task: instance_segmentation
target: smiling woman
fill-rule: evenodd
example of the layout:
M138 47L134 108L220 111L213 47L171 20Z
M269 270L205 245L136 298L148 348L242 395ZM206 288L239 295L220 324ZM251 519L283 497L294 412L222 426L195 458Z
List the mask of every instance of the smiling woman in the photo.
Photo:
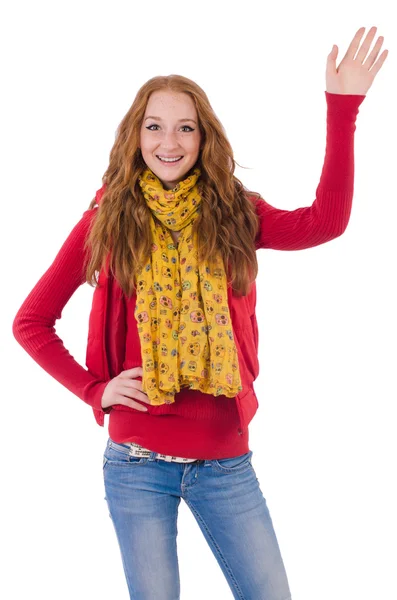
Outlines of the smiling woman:
M256 251L262 248L289 251L315 247L341 236L349 222L354 189L354 136L357 113L383 58L376 62L376 51L363 63L368 46L368 38L354 58L361 39L359 31L337 72L334 68L334 53L328 59L328 83L336 93L326 91L327 113L326 153L313 204L289 211L273 207L258 195L248 191L234 174L236 164L228 138L204 91L191 79L176 75L154 77L143 85L119 126L102 185L49 268L26 299L14 319L13 330L16 339L47 372L92 407L97 424L104 426L104 415L109 413L109 436L103 459L103 472L108 508L117 534L131 598L167 600L181 597L176 543L178 506L184 497L216 557L235 598L291 599L288 581L270 514L252 463L248 427L259 406L253 383L259 374L255 279L258 271ZM70 297L85 280L95 287L89 323L85 370L70 354L53 328Z

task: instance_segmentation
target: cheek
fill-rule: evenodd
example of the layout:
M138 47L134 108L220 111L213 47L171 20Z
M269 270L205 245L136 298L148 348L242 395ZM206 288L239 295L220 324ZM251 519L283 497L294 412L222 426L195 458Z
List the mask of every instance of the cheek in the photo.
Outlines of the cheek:
M152 146L153 148L153 138L151 138L145 135L146 134L141 134L140 139L140 146L143 151L151 150L150 149Z
M189 153L194 154L199 152L200 144L200 140L197 138L193 139L191 139L186 141L184 145L185 148Z

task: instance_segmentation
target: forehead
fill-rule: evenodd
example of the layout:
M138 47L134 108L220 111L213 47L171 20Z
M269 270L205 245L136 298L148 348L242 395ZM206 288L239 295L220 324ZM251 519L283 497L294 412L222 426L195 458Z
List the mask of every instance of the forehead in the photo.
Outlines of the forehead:
M183 109L185 116L189 116L196 115L196 111L194 103L188 94L168 91L156 91L151 94L147 104L145 114L153 114L160 115L161 112L179 112ZM151 112L156 111L158 112Z

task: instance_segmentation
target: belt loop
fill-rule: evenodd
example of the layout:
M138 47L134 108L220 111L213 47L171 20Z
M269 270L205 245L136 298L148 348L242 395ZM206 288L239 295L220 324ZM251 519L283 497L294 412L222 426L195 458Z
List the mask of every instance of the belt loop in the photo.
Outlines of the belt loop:
M148 461L154 461L157 454L156 452L152 451L151 451L149 456Z

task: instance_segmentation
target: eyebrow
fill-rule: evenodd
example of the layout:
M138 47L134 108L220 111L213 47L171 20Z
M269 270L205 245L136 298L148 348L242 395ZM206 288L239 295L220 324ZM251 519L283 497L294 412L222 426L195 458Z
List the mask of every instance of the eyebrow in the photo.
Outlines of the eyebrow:
M178 122L181 122L190 121L196 124L196 121L192 119L186 118L183 118L178 120ZM145 118L145 120L149 119L153 119L161 121L162 120L161 117L155 116L149 116Z

